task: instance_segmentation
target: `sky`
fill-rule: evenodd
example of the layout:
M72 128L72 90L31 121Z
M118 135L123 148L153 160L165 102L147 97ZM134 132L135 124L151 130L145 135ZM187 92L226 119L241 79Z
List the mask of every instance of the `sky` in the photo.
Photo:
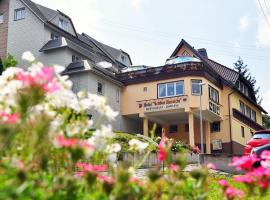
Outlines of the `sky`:
M164 64L178 44L182 38L196 48L206 48L210 58L215 60L222 64L232 68L234 63L240 56L248 66L252 75L256 77L257 84L260 88L260 94L263 99L262 105L270 114L270 4L270 0L191 0L91 0L34 0L35 2L53 9L58 9L71 17L78 33L85 32L99 41L125 51L129 53L132 59L134 65L140 65L159 66Z

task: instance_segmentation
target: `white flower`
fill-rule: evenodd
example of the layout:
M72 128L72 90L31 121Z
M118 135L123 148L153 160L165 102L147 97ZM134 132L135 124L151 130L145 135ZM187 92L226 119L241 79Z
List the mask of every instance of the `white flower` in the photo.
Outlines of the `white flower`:
M59 74L65 70L65 67L58 65L54 65L53 67L55 72Z
M81 91L77 93L77 96L81 99L85 98L87 95L88 94L84 91Z
M109 138L113 138L114 136L114 134L112 130L112 126L110 125L103 125L102 124L101 129L95 131L93 134L94 137L98 137Z
M117 143L113 143L113 144L107 146L107 147L106 151L111 154L114 153L118 153L121 149L121 145Z
M129 142L130 149L136 151L142 152L144 149L148 147L148 143L142 142L139 140L135 139L131 139Z
M115 111L113 111L111 107L107 105L104 107L104 115L109 119L107 120L111 121L115 119L115 117L117 117L119 113Z
M30 51L27 51L23 53L22 58L22 59L30 62L34 62L35 61L35 57L34 56Z

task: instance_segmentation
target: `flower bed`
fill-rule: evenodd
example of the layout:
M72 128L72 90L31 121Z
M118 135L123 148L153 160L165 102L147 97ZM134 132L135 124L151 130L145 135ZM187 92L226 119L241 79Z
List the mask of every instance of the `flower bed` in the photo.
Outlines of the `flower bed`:
M0 152L1 156L0 165L0 199L88 199L143 200L162 199L168 200L175 199L208 199L209 181L214 181L209 177L208 168L216 168L211 164L187 173L183 171L187 164L185 153L178 153L176 157L171 150L179 148L179 152L182 152L181 145L166 138L161 138L157 145L153 142L154 138L148 138L148 142L127 136L119 138L112 130L111 124L102 124L98 129L94 130L89 134L89 129L93 128L93 122L89 120L87 110L97 110L102 117L112 121L118 115L106 103L106 98L84 92L74 94L71 90L72 84L66 76L59 76L63 68L58 66L47 66L37 62L31 53L27 52L22 57L31 63L26 72L20 68L8 68L0 77ZM269 170L270 152L264 152L262 158L250 157L234 158L232 165L240 170L245 171L244 175L234 177L232 182L241 182L245 187L245 192L225 180L219 180L219 191L224 193L224 198L230 199L252 197L260 198L266 195L270 186L270 174ZM150 171L144 179L139 179L134 176L134 171L139 168L153 151L156 151L158 160L168 167L163 171L159 167ZM119 162L116 166L115 163L121 150L128 151L134 154L138 153L144 156L133 162ZM258 161L262 164L256 169L253 164ZM191 150L198 152L197 147ZM120 141L125 138L124 144Z

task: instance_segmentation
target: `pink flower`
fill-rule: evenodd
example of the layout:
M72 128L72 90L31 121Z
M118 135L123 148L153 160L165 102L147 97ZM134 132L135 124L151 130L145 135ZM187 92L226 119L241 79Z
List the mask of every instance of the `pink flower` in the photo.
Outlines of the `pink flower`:
M229 165L231 166L235 166L237 170L246 170L250 171L253 167L253 165L256 161L260 160L255 156L244 156L242 157L235 157L233 158L233 162Z
M143 186L144 184L145 183L141 180L133 176L129 179L130 182L136 184L140 186Z
M192 152L195 154L199 154L200 152L200 150L198 146L196 146L192 148Z
M246 175L235 176L233 179L235 182L248 183L249 184L255 181L253 177L249 175L246 174Z
M178 165L174 164L170 164L170 171L172 172L176 172L180 170L178 169L180 169Z
M65 148L72 147L76 147L78 143L78 139L72 138L64 138L66 137L62 135L58 135L56 138L57 145L59 145L61 147L67 147Z
M97 177L98 180L102 182L108 183L109 184L113 184L115 182L115 178L110 176L100 175L100 173Z
M160 142L158 146L158 160L162 161L166 160L166 149L165 151L166 141L167 140L164 136Z
M207 166L208 169L211 169L216 170L216 165L215 165L212 163L208 163Z
M252 170L252 171L247 173L247 175L249 175L259 178L263 176L264 176L265 172L265 168L261 167L259 167Z
M34 72L18 72L16 76L16 79L22 82L24 85L29 86L37 86L41 87L44 91L49 92L54 92L60 89L60 86L54 78L54 69L50 67L46 66L43 67L39 69L41 70Z
M270 160L270 151L266 150L262 152L261 157L261 158L266 160Z
M221 179L223 180L220 180L218 181L219 185L226 187L230 185L228 184L227 180Z
M241 198L242 198L244 194L242 190L239 190L234 188L230 186L225 190L225 193L228 199Z
M268 180L261 180L259 183L259 187L262 188L266 188L264 189L269 188L270 188L270 181Z
M101 165L94 165L86 163L78 162L77 164L76 162L76 167L79 167L82 171L87 172L87 171L94 172L100 172L108 170L108 165L105 164Z
M4 112L0 113L1 120L3 120L5 122L9 124L13 124L17 123L20 119L20 115L17 113L12 114L8 114Z

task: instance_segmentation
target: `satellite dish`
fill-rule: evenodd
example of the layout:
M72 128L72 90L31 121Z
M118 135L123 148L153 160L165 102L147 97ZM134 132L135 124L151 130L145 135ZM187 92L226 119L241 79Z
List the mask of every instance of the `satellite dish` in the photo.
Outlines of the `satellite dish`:
M99 67L104 68L106 69L107 68L112 68L113 67L112 63L106 61L102 61L100 63L99 61L96 65Z

